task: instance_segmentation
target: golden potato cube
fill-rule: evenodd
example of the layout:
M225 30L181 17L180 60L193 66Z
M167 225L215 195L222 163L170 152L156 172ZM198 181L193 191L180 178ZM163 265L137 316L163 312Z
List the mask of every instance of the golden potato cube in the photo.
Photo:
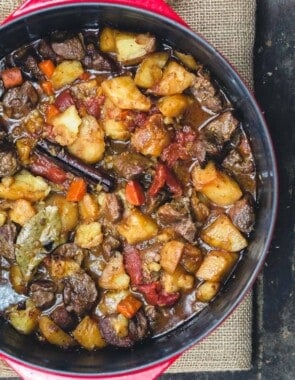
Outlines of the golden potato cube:
M76 61L75 60L71 61L64 61L57 65L55 69L51 78L52 84L54 89L57 90L65 86L70 84L80 77L79 76L83 74L84 70L80 61Z
M220 288L220 284L219 282L205 281L204 283L200 285L197 289L196 296L197 294L197 299L202 302L208 302L212 300L215 296Z
M103 240L103 236L101 228L101 224L98 222L92 222L88 223L84 223L79 225L76 230L75 240L74 240L77 245L82 248L90 249L95 247L101 244Z
M198 64L192 55L188 54L185 54L178 51L175 51L175 54L178 59L180 59L181 62L190 69L192 70L196 70L201 65L198 65Z
M53 194L46 200L46 204L52 206L56 206L61 219L62 229L63 232L68 232L74 229L76 226L78 222L79 213L78 212L78 207L76 203L74 202L67 201L65 196L64 196L60 194Z
M55 141L59 143L60 145L65 146L70 145L74 143L78 136L79 131L79 127L82 121L75 106L76 105L72 105L63 112L53 117L51 123L53 127L52 132Z
M136 74L134 80L136 85L140 87L148 89L155 85L162 77L163 73L162 69L166 64L168 60L169 56L169 52L156 52L148 55L142 62L137 69Z
M109 261L106 265L99 279L99 286L104 289L113 290L121 290L128 289L130 280L129 276L126 274L123 262L123 256L118 253L111 257Z
M196 189L201 192L211 201L220 206L226 206L234 203L241 198L242 192L237 182L232 178L226 174L216 169L216 168L213 162L209 162L204 169L198 166L195 167L192 172L192 177L193 183Z
M205 257L201 265L196 274L197 277L203 280L214 282L222 281L225 277L231 270L238 259L238 255L236 253L223 251L218 251L214 250L209 252Z
M154 85L151 89L152 92L157 95L165 96L177 94L181 94L184 90L193 85L195 79L195 75L189 72L181 65L173 61L171 61L164 70L163 75L160 81Z
M117 56L118 61L124 64L128 65L132 65L137 64L142 61L147 54L152 53L155 49L156 45L156 41L155 37L149 34L138 34L121 32L117 32L115 35L115 40Z
M112 139L125 141L129 139L130 135L130 131L129 131L127 126L123 121L119 121L112 119L104 119L103 124L106 136L110 137Z
M117 227L119 234L123 236L127 241L131 245L148 240L156 236L158 231L158 227L154 220L148 216L143 214L137 210L133 210L123 221L119 223Z
M46 315L42 315L39 320L39 327L40 331L47 341L52 344L60 347L67 348L72 346L76 344L74 340L70 335L65 332L54 322L47 316Z
M28 201L24 199L21 199L17 200L13 203L12 208L9 212L9 216L12 221L22 226L36 214L36 212L34 208L29 201Z
M170 274L174 273L184 251L184 243L181 242L176 240L174 240L167 242L162 248L160 254L161 258L160 263L163 269Z
M20 265L14 264L10 267L9 274L9 278L13 288L17 293L21 294L25 294L26 292L26 282L24 278L21 270L19 266Z
M176 270L175 270L173 274L170 274L164 271L161 277L161 282L165 292L170 293L176 292L180 290L184 290L184 291L193 289L194 284L194 276L191 275L186 272L179 265Z
M172 95L164 97L159 99L158 103L158 107L161 113L166 117L172 117L170 118L181 116L185 110L191 102L191 100L188 96L181 94L174 94L176 95Z
M108 27L105 27L100 34L99 39L99 46L101 51L106 52L115 52L116 50L116 45L115 36L117 32L116 30Z
M233 224L229 217L222 213L216 220L207 227L201 232L201 238L208 244L213 247L226 250L232 252L237 252L247 247L248 243L247 241L241 233Z
M12 307L8 309L7 314L7 318L9 322L15 329L21 333L26 335L30 334L35 331L38 326L38 320L41 314L39 309L35 307L32 301L28 299L26 302L26 308L19 310L17 305Z
M103 91L107 97L109 97L114 104L121 109L132 109L142 111L148 111L151 107L151 102L149 98L142 94L135 84L132 78L128 75L124 76L117 77L103 81L101 84Z
M73 332L73 335L75 339L80 345L88 350L93 350L96 348L102 348L106 346L106 343L101 334L97 321L89 316L85 316Z
M96 220L99 216L100 210L99 212L99 207L98 202L94 195L92 194L86 193L83 198L78 204L79 212L80 217L83 222L92 222Z
M7 214L4 210L0 210L0 227L4 225L7 219Z

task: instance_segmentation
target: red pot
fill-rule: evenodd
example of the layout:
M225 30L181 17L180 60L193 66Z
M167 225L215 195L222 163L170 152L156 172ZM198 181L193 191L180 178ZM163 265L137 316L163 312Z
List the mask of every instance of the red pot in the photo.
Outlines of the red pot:
M199 314L172 331L140 346L133 350L113 350L90 353L86 352L66 352L53 347L43 346L30 337L21 336L9 326L0 322L0 350L2 358L24 378L28 380L50 379L54 380L77 379L154 379L172 364L182 352L198 342L209 334L225 320L241 301L253 283L263 264L269 246L274 225L277 203L277 172L272 144L265 122L257 105L251 94L236 72L222 56L200 36L192 32L181 18L162 0L151 0L142 2L141 0L107 0L100 2L93 0L86 2L79 0L27 0L20 8L5 20L5 25L0 28L0 57L52 30L95 25L99 22L106 20L118 28L137 29L150 32L168 40L169 44L190 52L208 67L219 83L225 90L237 111L251 142L253 152L256 159L258 178L258 203L257 220L253 238L248 248L247 254L239 264L235 272L235 276L228 281L222 293L206 308Z

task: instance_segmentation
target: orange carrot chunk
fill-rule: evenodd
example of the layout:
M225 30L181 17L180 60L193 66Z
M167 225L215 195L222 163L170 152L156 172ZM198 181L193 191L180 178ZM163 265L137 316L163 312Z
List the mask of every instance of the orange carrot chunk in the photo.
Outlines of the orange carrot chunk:
M122 300L121 300L117 306L117 311L125 316L125 317L130 319L134 317L137 312L141 307L143 303L130 294L127 297Z
M23 82L22 74L20 69L18 68L12 68L4 70L3 70L1 74L2 80L5 88L9 88L17 86L22 84Z
M53 117L60 113L60 112L56 106L52 104L47 105L46 114L45 119L46 117L46 121L49 125L51 122Z
M83 72L79 77L80 80L88 80L90 77L90 73L86 72Z
M46 95L50 96L54 94L54 92L52 84L50 81L43 81L41 84L41 86Z
M38 65L43 74L46 75L47 78L51 78L55 69L55 66L52 60L43 60L45 61L41 61Z
M138 206L143 205L145 201L145 195L143 190L141 186L137 181L132 180L128 182L125 189L126 198L129 203L133 205Z
M87 189L87 185L84 179L80 178L77 178L72 181L68 190L66 197L67 200L70 201L76 202L81 201L86 193Z

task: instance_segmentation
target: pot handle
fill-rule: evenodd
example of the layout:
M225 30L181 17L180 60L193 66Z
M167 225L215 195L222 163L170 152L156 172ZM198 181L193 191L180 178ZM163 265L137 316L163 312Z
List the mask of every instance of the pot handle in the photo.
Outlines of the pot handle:
M183 25L187 25L183 19L163 0L148 0L144 1L140 0L102 0L101 3L111 3L116 4L133 6L142 9L148 10L159 14L167 17ZM19 8L4 20L3 24L13 20L18 17L25 15L31 12L59 5L63 5L77 3L84 3L84 0L26 0ZM88 0L88 2L98 3L101 1L95 0Z
M8 365L18 373L23 380L48 380L50 377L50 380L113 380L147 380L145 379L153 380L157 379L179 356L176 356L169 360L148 368L134 372L123 375L101 376L94 377L90 376L85 377L73 376L68 377L65 375L61 375L57 374L44 370L41 371L32 367L26 365L9 358L9 359L2 356L1 359L5 360Z

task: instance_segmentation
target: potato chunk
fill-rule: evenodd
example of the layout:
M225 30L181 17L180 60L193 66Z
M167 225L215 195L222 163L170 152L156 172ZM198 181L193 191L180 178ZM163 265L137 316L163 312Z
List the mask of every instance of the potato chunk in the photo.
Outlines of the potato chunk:
M103 156L105 150L104 133L103 129L96 120L93 116L88 115L84 117L83 116L82 120L77 137L74 142L70 145L68 147L69 152L83 161L87 163L92 164L98 162Z
M198 300L202 302L209 302L217 293L220 288L220 284L219 282L205 281L204 283L199 286L196 293L197 297Z
M76 226L78 222L78 218L79 216L77 204L75 202L71 202L66 200L65 196L64 196L60 194L53 194L46 200L46 204L52 206L56 206L61 219L62 229L63 232L68 232L74 229Z
M216 169L214 162L210 161L203 170L200 166L195 166L192 172L192 179L195 189L199 191L208 197L211 201L220 206L226 206L234 203L241 198L242 192L237 182L225 173Z
M142 111L148 111L151 107L151 103L150 99L141 93L130 76L122 76L114 78L103 81L101 85L104 93L108 96L115 105L121 109L132 109Z
M204 280L213 282L217 282L222 281L225 277L231 270L238 259L238 255L236 253L223 251L218 251L214 250L209 252L205 257L201 265L196 274L197 277Z
M22 226L30 219L36 214L36 212L34 208L29 201L28 201L24 199L20 199L18 200L17 200L13 203L12 208L9 213L9 216L12 221Z
M117 228L119 233L127 240L128 244L136 244L143 241L148 240L152 238L156 235L158 231L158 227L154 220L148 216L143 214L137 210L133 210L123 221L118 224Z
M9 200L13 200L24 199L31 202L34 202L42 200L48 195L51 189L50 187L44 179L38 176L33 176L29 171L23 170L11 179L3 178L0 184L0 197Z
M20 265L14 264L10 267L9 276L9 278L12 286L15 291L20 294L25 294L26 292L26 282L19 266Z
M125 141L125 140L129 139L130 135L129 125L128 124L128 120L126 120L126 115L122 114L127 112L122 110L113 104L114 103L107 97L102 108L103 120L103 125L105 132L106 136L110 137L112 139L121 140Z
M56 142L63 146L72 145L77 138L79 131L79 127L82 121L78 114L76 107L72 105L63 112L59 114L52 118L51 123L53 127L52 132L54 138Z
M166 117L172 117L170 118L181 116L185 110L191 102L191 100L189 97L182 94L174 94L176 95L167 96L159 99L158 103L158 107L161 113Z
M117 30L107 27L105 27L100 34L99 39L99 46L101 51L106 52L115 52L116 50L116 43L115 36L117 32Z
M164 270L170 274L174 273L184 251L184 243L181 242L176 240L173 240L166 243L161 250L160 254L161 256L160 263Z
M117 32L115 35L115 41L117 57L118 61L124 64L129 65L133 65L137 64L143 60L146 55L154 51L156 46L156 38L148 33L144 34L138 34L121 32Z
M78 204L79 212L80 218L81 216L82 221L86 222L86 223L95 221L99 216L99 207L98 202L93 194L86 193L83 198Z
M133 134L131 138L131 144L136 150L144 155L150 155L156 157L160 156L164 148L169 145L170 141L170 136L164 124L162 116L159 114L155 114L150 116L146 123L142 126L137 128Z
M247 241L238 229L234 226L229 217L224 214L222 214L212 223L201 232L201 237L205 242L213 247L226 250L231 252L235 252L239 251L243 249L248 245Z
M73 336L80 345L88 350L93 350L96 348L102 348L106 346L106 343L101 334L97 321L92 318L88 316L85 316L73 332Z
M166 67L163 73L161 80L152 87L151 90L154 94L159 95L165 96L177 94L181 94L184 90L193 85L195 79L195 75L186 70L183 66L173 61L166 66Z
M188 54L185 54L178 51L176 51L175 54L178 59L187 67L192 70L195 70L199 68L197 67L200 67L192 55Z
M38 320L40 316L40 309L36 308L33 302L29 298L26 302L26 309L19 309L17 305L12 307L8 309L7 314L7 318L11 325L18 331L23 334L27 335L32 333L38 326Z
M90 249L95 247L101 244L103 240L103 235L101 229L101 224L97 222L93 222L86 224L88 223L81 224L78 226L76 230L75 243L82 248L85 248Z
M104 269L100 278L99 279L99 286L104 289L113 290L121 290L128 289L130 280L129 276L126 274L123 262L123 257L121 253L117 253L113 256L112 256Z
M169 57L169 52L154 52L156 53L149 54L142 62L139 66L136 73L134 80L136 85L140 87L148 89L155 85L155 84L161 80L163 73L162 69L163 69L167 62Z
M72 347L75 343L74 339L68 334L65 332L54 322L47 316L44 315L40 317L39 322L39 328L42 334L49 343L65 348Z
M75 81L84 71L82 64L78 61L72 60L74 61L64 61L57 65L51 78L52 83L53 87L57 90L61 88L66 85L68 85Z
M179 265L172 275L164 271L161 278L161 282L165 291L165 292L170 293L176 292L180 290L189 290L193 288L194 284L194 276L187 273L186 273Z

